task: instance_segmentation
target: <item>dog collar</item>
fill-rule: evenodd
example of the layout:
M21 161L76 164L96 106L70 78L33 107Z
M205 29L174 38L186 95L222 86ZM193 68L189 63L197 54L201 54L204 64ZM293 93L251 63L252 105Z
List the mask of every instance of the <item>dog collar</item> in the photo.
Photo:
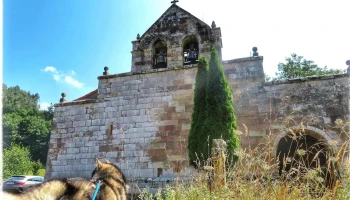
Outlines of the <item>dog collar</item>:
M99 180L96 186L96 188L93 195L92 200L95 200L99 191L101 185L101 181Z

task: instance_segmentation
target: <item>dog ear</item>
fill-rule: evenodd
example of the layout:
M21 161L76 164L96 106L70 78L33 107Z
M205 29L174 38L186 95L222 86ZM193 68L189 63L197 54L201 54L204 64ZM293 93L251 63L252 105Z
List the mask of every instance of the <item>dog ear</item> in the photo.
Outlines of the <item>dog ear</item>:
M101 167L102 164L98 159L97 157L96 160L97 168Z
M104 162L110 164L110 162L111 161L107 160Z

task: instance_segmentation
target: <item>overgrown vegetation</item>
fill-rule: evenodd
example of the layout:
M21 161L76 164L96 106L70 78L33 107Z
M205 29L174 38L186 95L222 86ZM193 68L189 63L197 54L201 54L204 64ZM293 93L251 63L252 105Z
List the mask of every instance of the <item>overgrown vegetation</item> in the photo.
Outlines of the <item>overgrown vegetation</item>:
M13 175L33 173L35 174L42 173L44 166L46 163L48 148L48 143L50 135L52 118L53 118L53 105L47 110L39 110L38 102L40 97L39 94L32 94L29 92L21 90L19 86L12 87L8 87L3 83L3 137L4 155L4 174L3 178ZM22 162L14 162L13 157L18 155L22 156L21 159L27 158L31 159L31 164L26 163L26 161ZM16 163L16 168L21 171L14 170L13 167L12 162ZM10 163L5 164L8 160ZM11 155L12 152L15 155Z
M30 153L28 148L20 146L15 144L11 144L10 148L5 148L3 154L3 175L4 179L11 177L13 175L18 175L32 173L33 171L33 163L31 159Z
M283 200L306 199L322 199L337 200L350 199L350 173L349 150L350 144L349 123L346 123L341 120L337 120L334 129L338 129L339 135L343 141L342 146L333 141L328 141L327 145L334 147L337 146L336 151L328 157L327 166L318 166L314 168L306 168L306 161L302 158L296 162L296 165L281 176L278 175L278 165L276 160L270 160L272 152L272 143L274 135L271 133L261 140L260 144L253 148L249 148L245 149L239 148L235 152L238 157L237 163L232 167L227 170L226 179L226 186L215 190L210 190L208 184L210 181L207 171L202 171L198 174L193 176L193 181L187 182L173 186L168 186L163 190L159 189L157 193L153 194L147 189L143 189L139 198L143 200L147 199L168 200L186 200L217 199L240 199L244 200L249 199ZM242 138L248 136L248 129L244 133L236 130L236 134ZM297 134L293 131L289 133L292 138ZM333 164L337 164L341 168L332 168ZM334 180L333 185L326 184L331 180ZM303 154L303 151L299 150L296 154ZM300 124L301 134L304 126ZM330 179L336 177L337 173L341 174L335 179ZM329 174L324 173L324 167ZM288 162L289 158L283 161ZM318 141L324 143L327 141ZM310 146L309 149L315 148ZM316 155L313 160L317 159Z

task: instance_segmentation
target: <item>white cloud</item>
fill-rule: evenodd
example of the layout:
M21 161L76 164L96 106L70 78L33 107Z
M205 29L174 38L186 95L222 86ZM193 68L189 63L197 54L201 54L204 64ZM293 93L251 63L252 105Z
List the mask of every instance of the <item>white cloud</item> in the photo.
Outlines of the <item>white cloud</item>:
M40 110L47 110L48 108L51 104L47 102L43 102L41 103L40 104Z
M84 85L82 83L69 76L65 76L64 82L65 81L67 83L79 88L80 88Z
M59 81L60 80L60 76L56 74L53 74L53 76L54 80Z
M48 72L50 72L54 80L58 82L63 82L67 84L78 88L82 88L84 84L81 82L80 82L71 76L73 76L77 73L75 71L71 70L70 71L68 74L63 73L57 70L55 67L51 66L47 66L43 71Z
M51 66L47 66L44 70L45 72L49 72L47 71L55 73L57 72L57 69L55 67Z

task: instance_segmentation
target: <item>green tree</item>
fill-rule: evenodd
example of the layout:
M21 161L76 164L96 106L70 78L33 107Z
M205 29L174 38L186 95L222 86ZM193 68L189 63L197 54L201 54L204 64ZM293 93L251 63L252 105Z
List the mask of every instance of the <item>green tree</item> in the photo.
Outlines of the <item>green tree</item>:
M38 159L44 163L46 163L48 149L48 145L51 127L52 127L52 119L47 119L51 116L44 111L41 111L37 109L28 110L20 109L21 110L14 111L10 113L5 114L3 118L3 140L5 144L13 143L22 145L29 148L33 159L38 160Z
M48 110L44 110L42 111L43 113L43 117L48 120L52 120L53 118L54 110L54 106L51 102L51 105L46 109Z
M40 160L35 161L37 162L32 162L33 171L33 175L43 176L42 172L40 171L45 168L41 163Z
M40 98L38 93L34 94L32 94L29 92L22 90L21 90L19 86L11 87L7 88L6 84L3 84L3 114L9 113L20 109L29 109L38 108L38 102Z
M31 154L34 160L39 160L45 164L47 159L48 145L53 115L53 105L50 106L48 110L44 111L39 110L37 105L39 98L39 94L32 95L28 92L22 90L17 86L8 88L4 83L3 86L3 106L4 110L3 121L3 140L5 144L16 143L14 144L22 145L29 148Z
M229 85L226 79L220 60L219 60L217 51L214 46L211 51L211 56L209 64L209 68L206 87L206 118L204 123L203 136L200 137L200 141L198 141L201 146L201 152L203 153L204 159L208 159L211 153L212 143L212 139L224 139L227 143L227 152L228 156L227 158L230 163L234 162L238 158L234 154L235 149L239 146L239 141L238 136L233 132L237 129L236 118L234 112L233 104L233 100Z
M28 174L32 172L33 172L33 163L31 160L29 149L26 147L21 146L13 143L10 147L4 149L3 158L3 179L7 179L13 175L17 175Z
M189 135L188 143L189 155L190 164L196 167L196 162L197 157L196 152L198 155L200 158L200 152L198 148L201 144L199 144L199 140L200 140L203 134L203 127L206 116L205 107L206 109L206 87L208 68L208 64L204 56L199 59L197 70L195 87L194 92L194 104L192 116L192 120L191 127Z
M21 134L19 139L14 142L16 142L25 146L29 148L33 159L43 161L41 162L46 163L48 148L48 143L50 134L51 126L51 121L46 120L42 116L38 115L31 115L24 117L20 124L18 126L18 130L20 133L24 133L26 134Z
M343 73L343 70L337 69L327 69L327 65L323 68L318 67L314 62L314 61L304 59L304 57L302 56L298 56L298 55L294 53L290 55L292 56L286 58L286 63L279 63L278 66L278 72L276 72L277 79L289 79L305 77L310 76L314 76L314 75L318 76L332 74L339 74Z
M20 135L18 131L18 126L22 120L22 116L20 113L16 112L11 112L13 113L7 113L3 115L3 142L7 144L9 144L16 140Z

